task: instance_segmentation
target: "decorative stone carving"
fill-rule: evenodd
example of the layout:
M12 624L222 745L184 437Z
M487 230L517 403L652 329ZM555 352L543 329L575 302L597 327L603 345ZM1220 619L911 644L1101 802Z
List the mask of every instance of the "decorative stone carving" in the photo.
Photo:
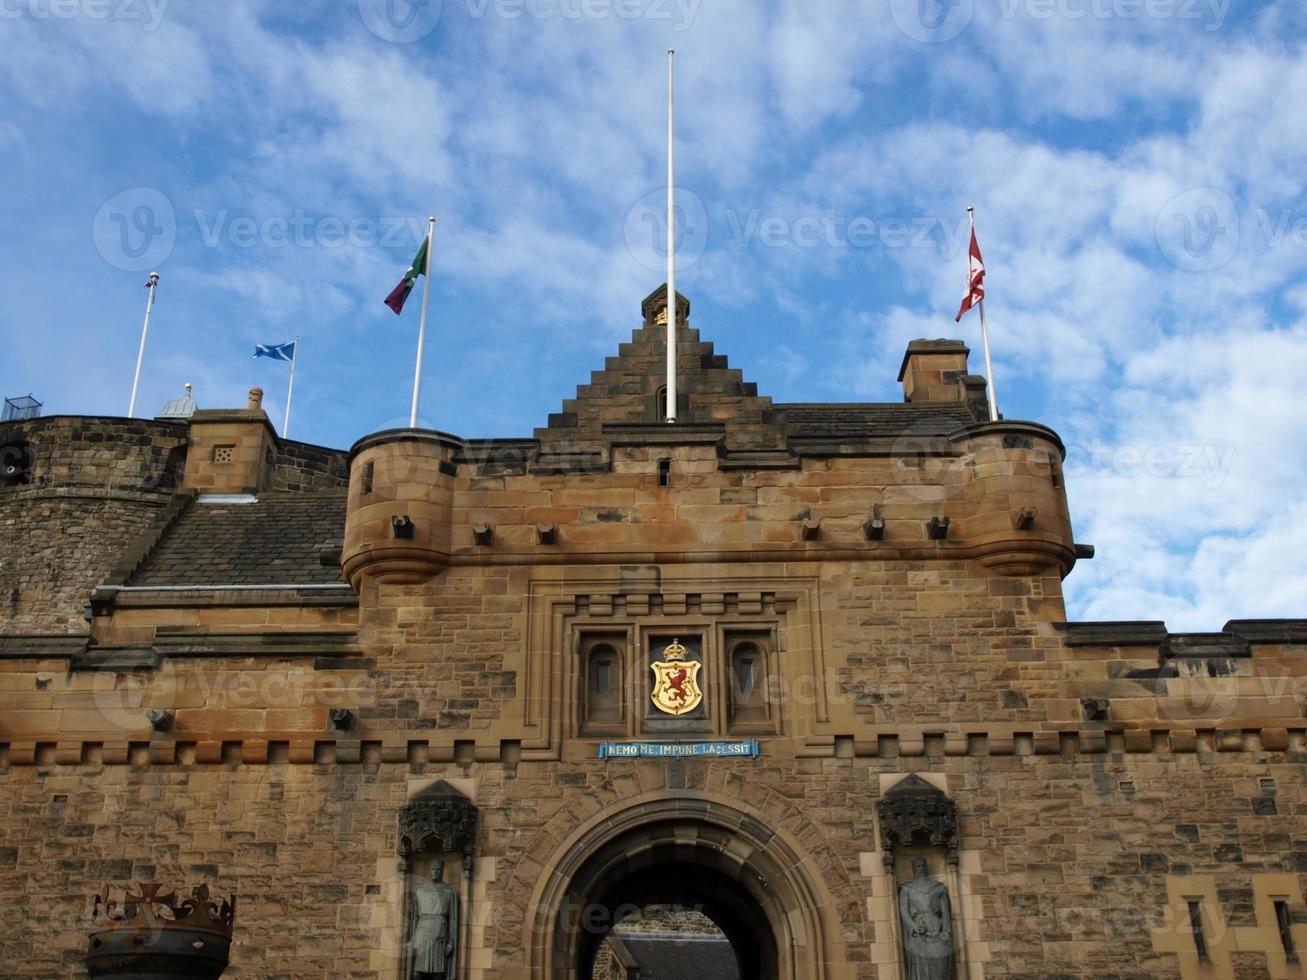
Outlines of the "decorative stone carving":
M479 812L470 799L443 780L418 793L398 814L398 848L402 869L411 873L417 856L426 853L441 855L461 852L465 881L470 884ZM460 903L459 892L443 881L444 857L436 857L431 864L431 878L414 887L410 896L408 930L409 963L407 976L419 980L453 980L458 974Z
M461 852L466 859L471 856L474 847L478 820L478 808L464 795L443 780L416 795L399 813L398 851L401 856L407 857L424 852L450 853Z
M895 785L878 803L881 843L886 865L892 865L894 851L898 848L912 845L917 834L925 834L927 844L945 849L950 862L956 861L958 845L957 807L947 795L914 774Z
M194 889L193 897L179 901L175 891L163 892L163 884L149 881L123 891L121 900L114 898L108 885L96 897L92 919L96 928L90 937L85 962L89 978L113 977L117 980L216 980L227 968L235 916L236 896L219 902L211 900L207 884Z

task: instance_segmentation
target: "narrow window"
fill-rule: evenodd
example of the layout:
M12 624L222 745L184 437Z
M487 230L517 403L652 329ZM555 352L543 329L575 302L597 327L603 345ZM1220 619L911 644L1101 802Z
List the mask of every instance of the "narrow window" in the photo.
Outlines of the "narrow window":
M659 486L664 487L670 486L671 480L671 459L660 459L658 464Z
M1188 900L1188 907L1190 927L1199 961L1206 963L1210 961L1202 923L1201 902L1196 900Z
M665 421L668 417L667 407L668 405L666 386L660 386L657 393L657 417L659 421Z
M1291 933L1291 920L1287 900L1275 900L1274 905L1277 925L1281 942L1287 961L1296 962L1298 958Z
M362 480L362 493L369 494L373 491L374 468L374 461L369 461L364 465Z

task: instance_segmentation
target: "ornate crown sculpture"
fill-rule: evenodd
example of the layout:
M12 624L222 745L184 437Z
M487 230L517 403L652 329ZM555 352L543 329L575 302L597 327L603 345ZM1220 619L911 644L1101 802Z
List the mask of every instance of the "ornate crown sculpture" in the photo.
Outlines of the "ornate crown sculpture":
M91 935L85 962L91 977L127 976L137 973L217 979L227 967L237 899L233 896L219 903L211 900L207 884L194 889L193 897L179 901L175 891L163 892L161 882L138 883L135 894L130 887L124 888L121 902L112 896L108 885L96 896L92 919L96 929Z
M687 648L679 643L679 639L674 639L671 644L664 649L662 656L664 661L683 661L689 652Z

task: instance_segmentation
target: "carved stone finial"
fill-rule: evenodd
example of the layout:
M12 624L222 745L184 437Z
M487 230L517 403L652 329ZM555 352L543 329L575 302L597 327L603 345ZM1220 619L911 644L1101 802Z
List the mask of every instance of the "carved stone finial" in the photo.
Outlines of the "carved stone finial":
M647 296L642 302L641 307L642 315L646 323L666 324L667 304L667 287L665 282ZM678 291L677 296L677 303L678 323L688 322L690 310L690 304L688 299Z

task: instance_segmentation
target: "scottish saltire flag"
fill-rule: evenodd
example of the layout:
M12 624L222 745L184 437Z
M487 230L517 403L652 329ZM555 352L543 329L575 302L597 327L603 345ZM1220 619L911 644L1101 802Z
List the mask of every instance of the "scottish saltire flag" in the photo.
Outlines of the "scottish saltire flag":
M290 342L278 345L267 345L257 344L252 358L267 357L293 362L295 354L295 342Z

